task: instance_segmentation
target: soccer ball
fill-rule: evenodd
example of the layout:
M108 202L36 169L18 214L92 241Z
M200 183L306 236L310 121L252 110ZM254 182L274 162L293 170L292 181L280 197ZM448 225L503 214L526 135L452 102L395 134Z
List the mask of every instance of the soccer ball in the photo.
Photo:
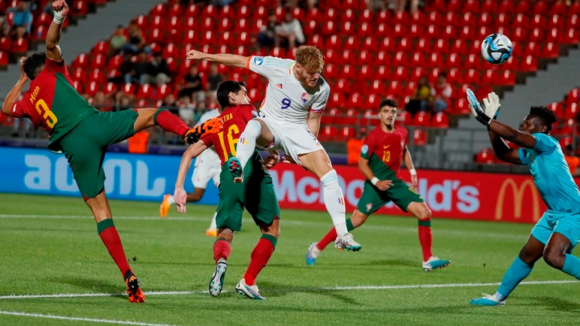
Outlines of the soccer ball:
M488 62L492 64L501 64L508 60L511 56L513 49L512 43L509 38L502 34L495 33L486 37L483 41L481 45L481 52L484 59Z

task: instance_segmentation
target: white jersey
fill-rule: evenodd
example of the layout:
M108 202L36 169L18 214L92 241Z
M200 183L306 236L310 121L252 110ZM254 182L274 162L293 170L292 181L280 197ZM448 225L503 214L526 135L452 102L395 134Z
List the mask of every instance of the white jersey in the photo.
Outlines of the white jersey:
M285 122L296 124L306 124L309 111L320 112L324 110L330 93L330 88L327 82L321 76L313 93L308 93L294 75L293 68L296 62L290 59L283 59L267 56L268 57L251 56L248 60L247 68L267 78L269 82L267 88L265 97L260 107L260 112L261 116Z
M219 109L213 109L204 113L200 118L195 127L197 127L203 123L211 119L219 116L220 114L218 110Z

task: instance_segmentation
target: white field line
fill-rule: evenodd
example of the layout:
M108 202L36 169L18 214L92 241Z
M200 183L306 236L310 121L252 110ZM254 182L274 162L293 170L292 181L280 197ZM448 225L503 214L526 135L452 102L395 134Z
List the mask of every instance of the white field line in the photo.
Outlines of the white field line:
M32 313L9 311L4 311L0 310L0 315L7 315L29 317L40 318L53 319L75 321L81 321L98 323L113 324L131 325L148 326L173 326L175 325L163 324L158 324L133 321L114 320L108 319L99 319L79 317L70 317L47 314Z
M529 235L516 235L512 234L474 231L450 230L442 230L435 227L434 232L441 235L448 235L470 237L476 235L481 238L497 238L523 240L527 239ZM129 220L139 220L148 221L153 220L164 221L206 221L210 220L210 216L188 216L168 217L163 219L158 216L114 216L114 219ZM0 219L76 219L89 220L93 218L91 215L40 215L18 214L0 214ZM374 225L365 225L364 228L368 230L391 231L399 231L411 233L416 233L418 229L411 227L383 226ZM330 228L330 221L326 222L306 221L299 221L282 219L281 223L283 224L310 226L327 226ZM244 218L243 221L247 223L254 221L249 218Z
M369 290L388 290L411 289L449 288L476 287L497 286L502 283L450 283L446 284L421 284L399 285L383 285L375 286L371 285L353 286L322 287L314 288L296 288L276 289L270 290L264 289L261 291L265 293L272 292L304 292L327 291L346 291ZM101 297L124 296L127 294L119 293L86 293L80 294L66 293L64 294L49 294L27 295L8 295L0 296L0 300L9 299L24 299L47 298L65 298L88 297ZM163 296L182 295L207 294L207 291L154 291L150 292L143 292L147 295L159 295ZM525 281L520 283L520 285L536 285L559 284L564 284L579 283L578 281L572 280L550 280L546 281ZM232 291L222 291L223 294Z

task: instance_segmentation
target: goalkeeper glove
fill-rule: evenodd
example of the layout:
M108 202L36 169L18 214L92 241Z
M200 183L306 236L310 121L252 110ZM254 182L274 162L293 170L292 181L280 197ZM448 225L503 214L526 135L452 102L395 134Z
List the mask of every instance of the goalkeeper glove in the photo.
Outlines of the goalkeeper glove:
M473 115L476 119L478 121L485 126L488 126L492 119L492 118L485 113L478 100L475 95L471 89L467 89L466 94L467 92L467 101L468 99L470 109Z

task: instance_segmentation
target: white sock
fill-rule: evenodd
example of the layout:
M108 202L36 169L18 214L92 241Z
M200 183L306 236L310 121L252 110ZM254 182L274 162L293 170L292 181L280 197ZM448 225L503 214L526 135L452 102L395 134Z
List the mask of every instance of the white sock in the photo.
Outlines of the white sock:
M172 205L176 202L175 201L173 196L170 196L168 200L168 204L171 205Z
M236 149L236 156L239 160L243 168L254 153L256 144L256 140L259 136L261 132L261 126L259 122L255 120L248 121L248 123L244 131L241 135Z
M217 228L216 223L216 222L217 210L216 213L215 211L210 225L209 230L213 230Z
M326 208L330 215L338 235L340 236L348 233L345 220L345 204L342 190L339 185L336 171L332 170L325 175L320 179L324 189L323 194Z

